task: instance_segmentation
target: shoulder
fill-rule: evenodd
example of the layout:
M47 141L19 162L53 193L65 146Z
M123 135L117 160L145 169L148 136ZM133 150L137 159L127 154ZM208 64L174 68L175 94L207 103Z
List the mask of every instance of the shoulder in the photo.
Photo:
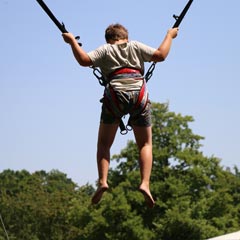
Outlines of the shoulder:
M148 45L143 43L139 41L134 40L130 40L132 41L129 41L129 44L133 46L137 46L142 48L142 47L146 48L147 47L147 48L151 46L148 46Z
M134 40L130 40L132 41L129 41L129 46L131 46L133 48L137 49L141 51L145 51L153 48L149 46L148 45L143 43L139 41Z
M109 49L110 48L110 44L106 43L102 45L95 49L94 51L104 51Z
M140 42L135 40L132 40L128 42L129 46L138 46L142 44Z
M100 46L96 48L96 49L89 52L88 53L88 54L90 57L91 58L98 56L98 57L100 56L104 56L107 52L109 49L109 44L104 44Z

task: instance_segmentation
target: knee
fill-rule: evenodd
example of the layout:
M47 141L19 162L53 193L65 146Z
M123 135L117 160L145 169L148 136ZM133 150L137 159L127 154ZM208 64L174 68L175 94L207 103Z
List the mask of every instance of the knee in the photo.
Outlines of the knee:
M99 159L106 158L104 159L109 159L110 157L110 147L109 145L99 144L98 143L97 150L97 158Z
M140 151L144 149L148 150L152 150L152 145L149 141L149 144L148 142L144 142L146 143L138 144L138 148Z

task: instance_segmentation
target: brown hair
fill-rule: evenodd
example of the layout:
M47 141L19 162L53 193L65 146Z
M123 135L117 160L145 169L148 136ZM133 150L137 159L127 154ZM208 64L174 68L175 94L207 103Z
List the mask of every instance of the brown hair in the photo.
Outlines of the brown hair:
M116 41L122 39L128 39L128 31L125 27L120 24L113 24L109 25L105 31L105 36L106 42L109 42L109 40L113 40Z

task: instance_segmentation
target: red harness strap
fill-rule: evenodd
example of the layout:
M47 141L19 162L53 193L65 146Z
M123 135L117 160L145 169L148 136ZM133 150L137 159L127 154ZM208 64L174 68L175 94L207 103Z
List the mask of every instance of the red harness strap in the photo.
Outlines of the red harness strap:
M120 118L126 114L124 113L123 113L119 105L119 102L116 93L110 85L108 95L106 92L104 95L103 101L107 109L111 112L114 117L119 118ZM145 81L140 90L137 101L129 112L130 114L135 112L136 110L139 114L140 113L146 108L148 101L148 96L145 96L146 92L146 84ZM125 134L129 131L133 129L132 128L130 121L130 117L126 126L125 126L122 119L120 119L120 130L121 134ZM142 105L139 109L139 107L142 103Z
M114 90L111 86L107 86L109 91L104 93L104 97L103 100L107 108L115 117L119 117L123 115L122 111L120 108L118 98L115 91ZM142 75L140 70L131 68L120 68L111 73L108 77L109 81L118 75L122 75L124 74L129 75L137 80L143 79ZM145 95L146 87L146 83L145 80L140 90L137 101L129 113L133 113L142 103L144 99L144 104L138 112L142 112L145 108L147 104L148 100L148 95L146 98ZM128 120L127 126L125 126L122 120L121 118L120 123L121 134L126 134L131 128L129 121ZM131 74L136 75L136 77L132 76L131 75Z
M139 69L131 68L120 68L116 70L109 74L108 79L112 79L115 75L124 74L142 74L140 70Z
M141 103L145 94L146 87L146 83L144 80L144 82L139 93L138 99L133 109L134 110L138 108L138 107ZM147 102L147 99L145 104L144 102L144 106L143 110L144 110Z

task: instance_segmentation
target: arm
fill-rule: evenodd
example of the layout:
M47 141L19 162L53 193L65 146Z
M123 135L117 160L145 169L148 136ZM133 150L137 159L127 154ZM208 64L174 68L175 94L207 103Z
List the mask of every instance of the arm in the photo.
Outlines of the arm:
M65 42L69 44L71 46L73 54L78 63L82 66L91 66L92 64L92 62L88 55L79 45L79 44L75 38L71 33L63 33L62 35Z
M154 53L152 57L151 61L156 62L160 62L165 60L168 55L169 52L171 47L172 41L177 35L178 31L178 28L171 28L173 29L169 29L163 41L159 47Z

